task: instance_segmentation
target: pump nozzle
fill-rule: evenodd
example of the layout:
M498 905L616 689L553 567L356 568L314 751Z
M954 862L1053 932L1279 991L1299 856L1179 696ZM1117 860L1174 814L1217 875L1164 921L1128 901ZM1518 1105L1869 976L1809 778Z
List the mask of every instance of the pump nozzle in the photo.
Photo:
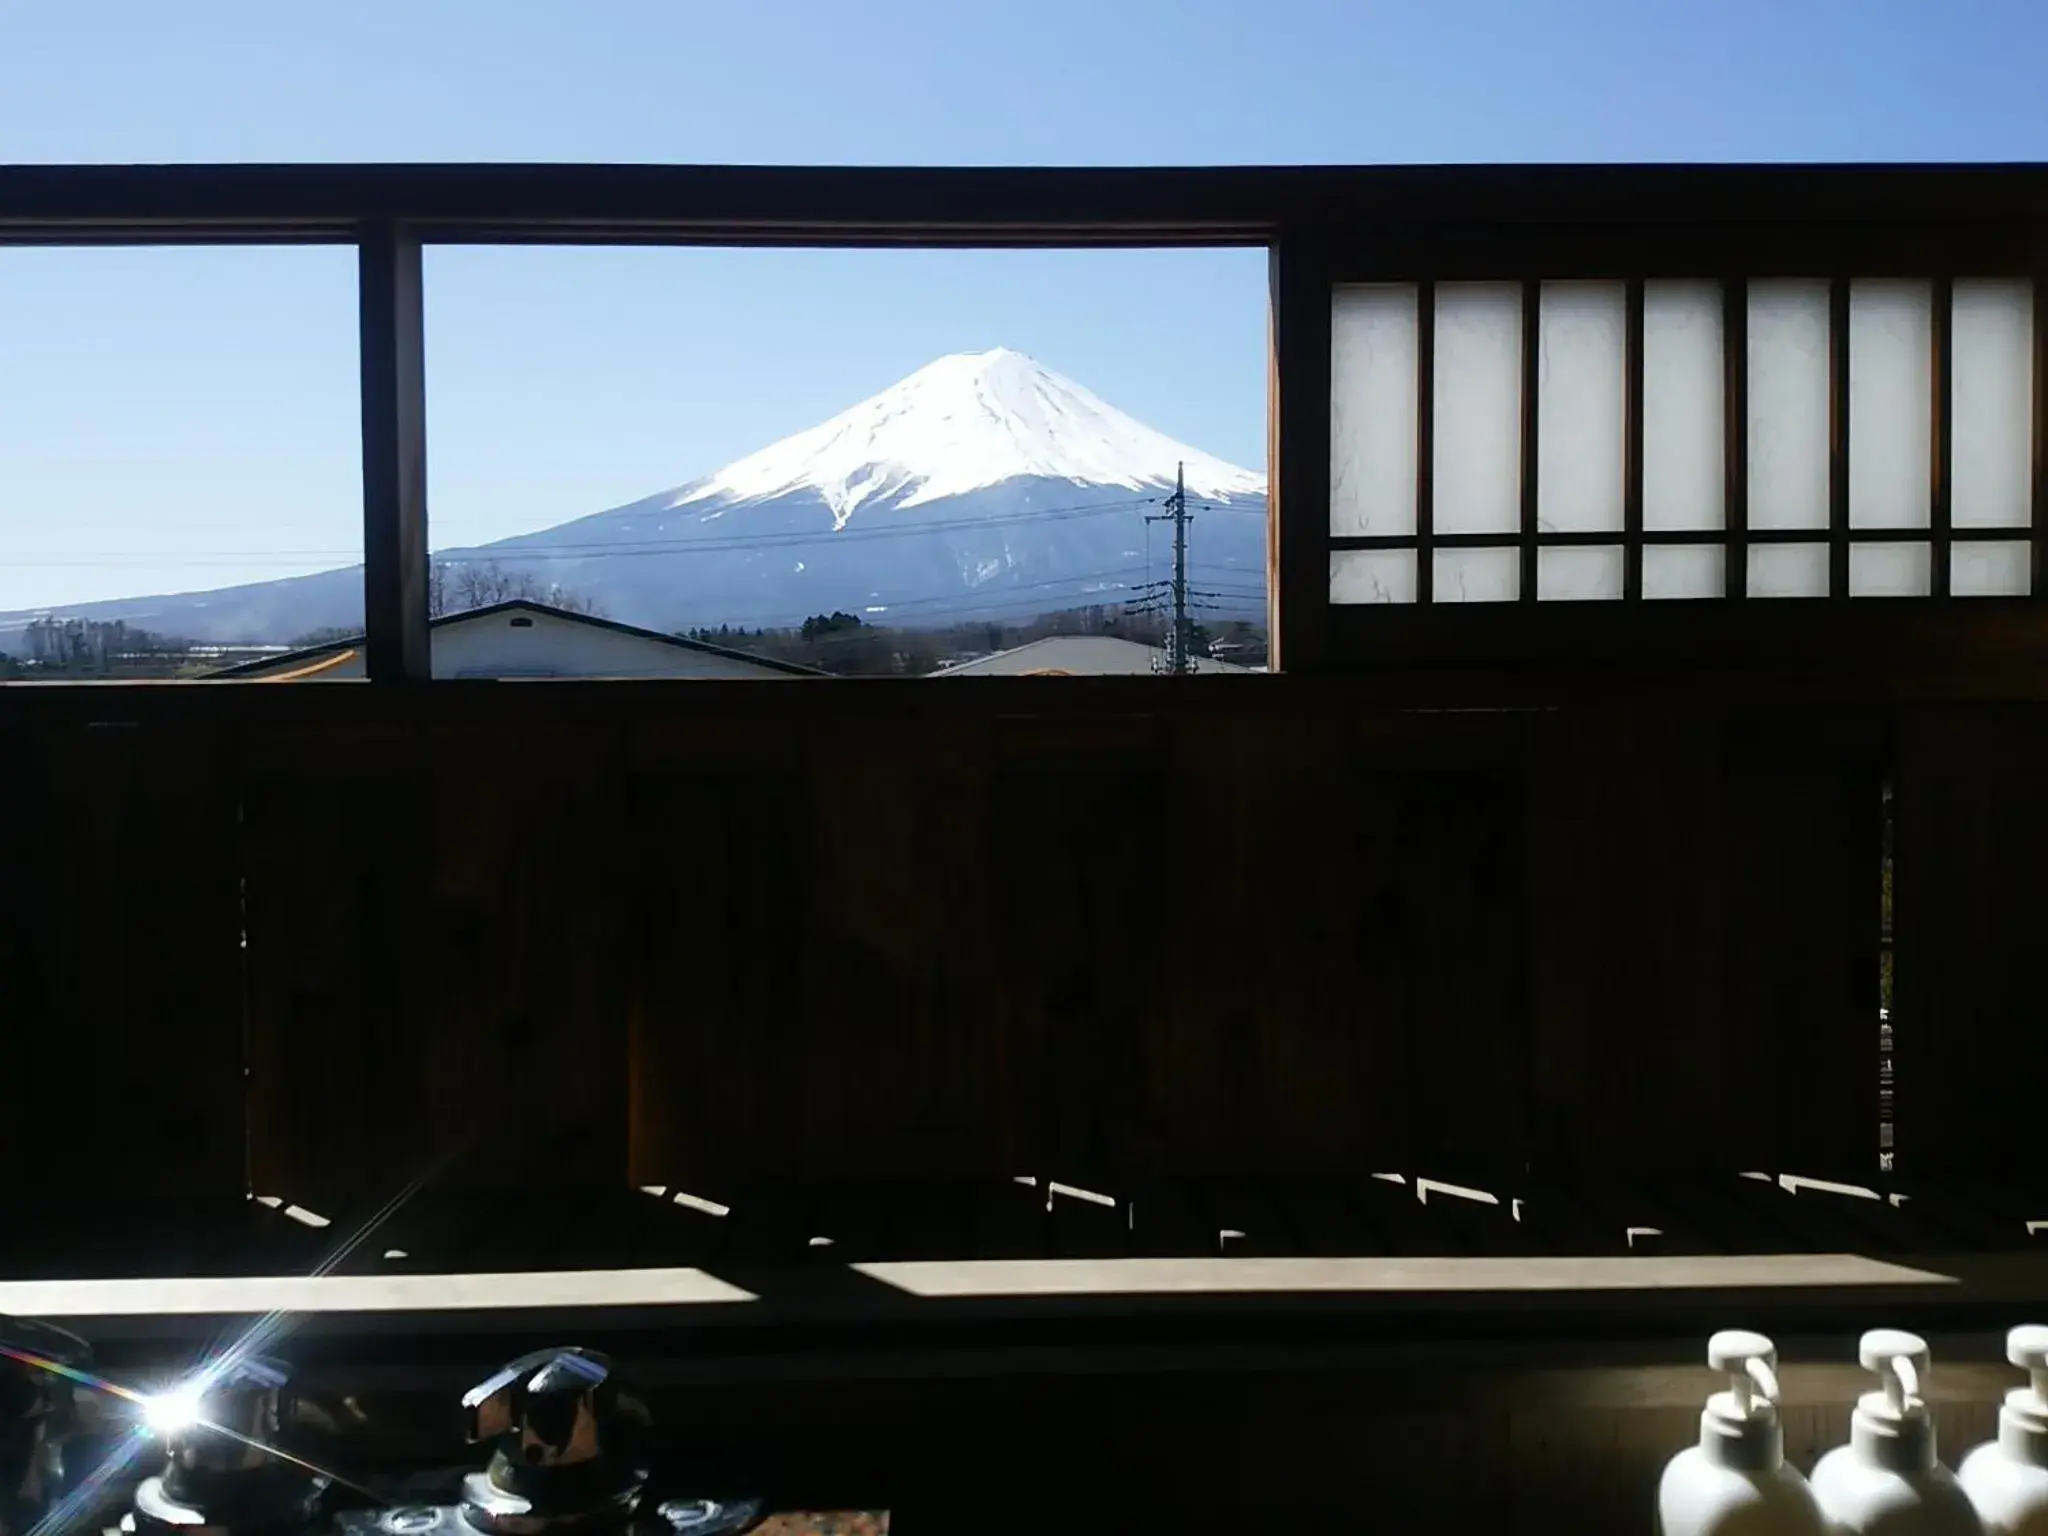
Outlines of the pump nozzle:
M2029 1372L2029 1387L2020 1391L2032 1394L2029 1405L2034 1411L2048 1413L2048 1328L2040 1325L2024 1325L2013 1328L2008 1335L2008 1360L2014 1365Z
M1731 1376L1730 1392L1741 1417L1748 1418L1756 1412L1756 1398L1760 1395L1767 1410L1774 1409L1781 1395L1776 1372L1777 1355L1773 1342L1763 1335L1745 1330L1723 1330L1709 1339L1708 1358L1710 1368Z
M1707 1346L1709 1367L1728 1377L1728 1387L1711 1395L1702 1411L1700 1449L1713 1464L1752 1471L1769 1471L1781 1465L1783 1457L1782 1431L1777 1409L1779 1390L1776 1347L1769 1338L1749 1330L1725 1330L1712 1335Z
M1863 1368L1878 1374L1883 1387L1883 1400L1887 1416L1898 1421L1925 1411L1923 1388L1929 1371L1930 1357L1927 1344L1918 1336L1901 1330L1879 1329L1866 1332L1859 1342L1859 1359Z
M1852 1416L1851 1444L1865 1461L1893 1471L1926 1471L1936 1464L1935 1425L1924 1396L1929 1373L1930 1358L1927 1344L1920 1336L1899 1330L1881 1329L1863 1333L1859 1343L1859 1360L1863 1368L1878 1375L1882 1389L1861 1395Z

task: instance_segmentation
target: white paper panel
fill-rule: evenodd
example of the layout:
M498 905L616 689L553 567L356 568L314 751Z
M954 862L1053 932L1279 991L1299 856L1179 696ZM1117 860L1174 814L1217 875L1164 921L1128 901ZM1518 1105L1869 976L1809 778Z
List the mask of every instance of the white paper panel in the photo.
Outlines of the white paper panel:
M1520 593L1520 551L1514 548L1436 549L1433 561L1433 600L1438 603L1516 601Z
M1849 588L1851 596L1882 596L1905 597L1927 596L1931 591L1931 547L1921 543L1896 543L1892 544L1852 544L1850 549Z
M1725 593L1726 553L1721 546L1649 546L1644 549L1643 593L1644 599L1718 598Z
M1849 413L1849 515L1852 528L1923 528L1931 517L1931 285L1923 281L1857 281L1850 284Z
M1334 550L1330 557L1330 601L1334 604L1415 603L1418 589L1416 550Z
M1829 595L1829 554L1826 544L1799 544L1795 545L1752 545L1749 551L1747 591L1751 597L1819 597Z
M1952 320L1952 440L1951 492L1952 522L1955 527L2025 527L2030 520L2033 390L2032 336L2034 295L2031 284L2023 280L1958 280L1954 285Z
M1956 596L2028 596L2031 590L2031 546L2026 541L1954 543L1951 552L1951 593Z
M1827 282L1774 280L1751 283L1748 296L1748 525L1759 530L1826 528L1828 521L1829 323Z
M1517 284L1449 283L1436 287L1433 417L1433 527L1440 533L1514 532L1519 529L1520 291Z
M1651 530L1719 529L1725 519L1724 397L1721 288L1715 283L1649 282L1644 291L1643 471L1645 528Z
M1621 282L1552 282L1540 288L1538 383L1538 527L1551 532L1619 532L1623 525L1626 292Z
M1622 546L1605 546L1540 549L1538 553L1538 600L1617 600L1623 597L1625 585L1625 559Z
M1347 285L1334 288L1332 302L1330 529L1336 535L1403 535L1415 529L1417 397L1417 289L1412 285Z

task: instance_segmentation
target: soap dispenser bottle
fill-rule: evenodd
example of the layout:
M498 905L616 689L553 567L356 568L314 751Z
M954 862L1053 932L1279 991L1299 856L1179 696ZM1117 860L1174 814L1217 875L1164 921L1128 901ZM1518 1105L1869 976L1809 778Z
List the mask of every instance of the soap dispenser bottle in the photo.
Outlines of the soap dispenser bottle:
M1751 1331L1731 1330L1715 1333L1708 1343L1708 1365L1729 1378L1727 1389L1711 1395L1701 1415L1699 1443L1675 1456L1664 1471L1657 1494L1657 1529L1661 1536L1817 1536L1825 1531L1816 1502L1804 1478L1784 1460L1775 1349L1770 1339Z
M1875 1330L1863 1334L1859 1348L1860 1365L1880 1378L1882 1389L1861 1396L1853 1412L1850 1443L1826 1454L1815 1467L1811 1486L1830 1529L1846 1536L1982 1536L1983 1526L1957 1479L1938 1460L1935 1426L1923 1393L1930 1367L1927 1346L1919 1336L1896 1330Z
M2000 1410L1997 1439L1972 1451L1959 1466L1958 1479L1990 1536L2048 1536L2048 1326L2016 1326L2008 1335L2008 1360L2029 1373L2030 1383L2009 1393Z

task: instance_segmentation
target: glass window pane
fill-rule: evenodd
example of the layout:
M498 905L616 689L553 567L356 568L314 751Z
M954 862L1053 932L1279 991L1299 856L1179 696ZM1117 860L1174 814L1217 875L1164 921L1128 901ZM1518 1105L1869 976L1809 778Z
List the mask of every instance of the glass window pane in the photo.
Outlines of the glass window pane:
M1823 597L1829 595L1829 554L1826 544L1756 545L1750 548L1748 564L1748 594L1753 597Z
M892 250L435 245L425 252L431 603L448 621L433 630L434 672L563 677L747 677L786 681L802 671L907 676L1163 668L1170 626L1161 598L1174 534L1161 504L1183 472L1190 509L1187 560L1215 660L1258 665L1266 642L1267 266L1264 252ZM1143 354L1168 378L1196 371L1177 294L1192 280L1255 301L1242 309L1219 300L1198 348L1235 386L1206 433L1237 431L1235 443L1178 441L1093 391L1108 357ZM1024 312L1089 317L1096 359L1036 358L1003 346L933 357L904 338L948 333L990 344ZM558 611L526 625L463 616L508 600ZM1100 645L1104 631L1137 644Z
M1644 549L1643 594L1646 599L1716 598L1725 595L1726 552L1720 545L1685 546L1649 546Z
M1752 283L1748 297L1748 518L1750 527L1761 530L1825 528L1828 522L1829 324L1827 282L1774 280Z
M1394 535L1412 533L1415 527L1417 405L1417 289L1412 285L1348 285L1335 288L1332 299L1331 466L1330 532L1337 535Z
M300 648L327 647L338 660L321 678L359 677L364 611L357 288L354 252L342 247L151 247L0 249L0 680L180 679L257 672Z
M1626 311L1625 286L1618 282L1557 282L1542 284L1539 322L1538 425L1538 526L1548 532L1619 531L1623 525L1623 493L1625 402L1624 366Z
M1931 590L1931 547L1922 543L1853 544L1850 549L1849 588L1851 596L1927 596Z
M1441 284L1436 290L1433 414L1433 526L1438 533L1512 533L1520 527L1520 289L1513 283Z
M1543 548L1538 553L1538 600L1617 600L1623 597L1625 585L1625 559L1622 546Z
M1952 522L1955 527L2025 527L2030 520L2033 393L2033 285L2023 280L1958 280L1954 285L1952 332Z
M1849 411L1849 515L1852 528L1921 528L1929 524L1931 500L1931 288L1925 281L1856 282L1850 286Z
M1651 530L1717 529L1723 526L1725 513L1724 405L1721 288L1715 283L1655 282L1645 284L1643 413L1644 527Z
M1433 554L1433 600L1438 603L1516 601L1520 594L1520 550L1511 547L1438 549Z
M1417 551L1411 550L1333 550L1330 557L1330 601L1335 604L1414 603L1417 599Z
M1956 596L2028 596L2031 590L2031 545L2025 541L1960 542L1951 547L1951 593Z

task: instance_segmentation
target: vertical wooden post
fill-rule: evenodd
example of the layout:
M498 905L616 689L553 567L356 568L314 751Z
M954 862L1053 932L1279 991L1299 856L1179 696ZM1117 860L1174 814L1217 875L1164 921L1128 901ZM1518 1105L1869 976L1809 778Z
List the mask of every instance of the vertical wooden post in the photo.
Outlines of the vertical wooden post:
M1850 508L1851 304L1849 279L1834 278L1829 289L1829 516L1828 521L1829 595L1835 602L1847 599L1850 588Z
M1434 601L1434 416L1435 282L1426 280L1418 285L1416 404L1416 488L1417 602L1427 604Z
M1953 279L1937 279L1931 287L1931 382L1930 595L1943 599L1951 595L1952 538L1953 420Z
M401 225L383 222L363 227L358 243L364 521L366 654L367 674L375 682L424 681L431 676L426 495L425 402L421 247L417 237Z
M1329 539L1331 383L1331 285L1321 243L1305 231L1284 233L1272 246L1270 269L1272 367L1269 408L1269 653L1274 670L1307 671L1319 669L1326 660L1329 611Z
M1526 278L1520 283L1519 524L1519 599L1524 603L1534 603L1538 597L1539 571L1538 531L1540 456L1539 396L1541 372L1541 282Z
M2048 251L2035 251L2032 309L2033 333L2033 402L2030 499L2031 551L2030 595L2035 602L2048 601Z
M1729 279L1723 286L1724 480L1724 518L1727 540L1724 593L1730 599L1746 598L1749 554L1747 502L1748 472L1748 407L1747 329L1748 295L1746 279Z
M1644 415L1645 381L1644 340L1646 284L1643 278L1633 278L1626 283L1624 341L1625 398L1624 465L1624 599L1633 601L1641 599L1644 558Z

